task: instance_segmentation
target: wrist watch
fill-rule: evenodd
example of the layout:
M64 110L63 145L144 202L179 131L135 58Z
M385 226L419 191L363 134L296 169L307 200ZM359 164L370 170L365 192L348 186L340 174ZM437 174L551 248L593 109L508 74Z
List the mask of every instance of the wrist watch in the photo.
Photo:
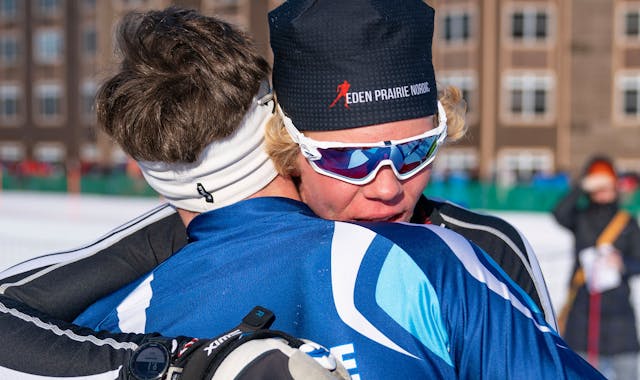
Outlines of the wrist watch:
M137 348L130 360L129 365L129 371L135 380L157 380L162 379L169 369L171 356L168 347L162 342L152 340L141 345Z

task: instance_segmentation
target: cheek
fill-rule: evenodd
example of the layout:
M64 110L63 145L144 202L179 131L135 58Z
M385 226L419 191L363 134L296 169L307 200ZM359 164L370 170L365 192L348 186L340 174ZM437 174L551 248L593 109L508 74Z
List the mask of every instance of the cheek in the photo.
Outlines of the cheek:
M615 200L617 196L616 190L614 189L605 189L596 192L592 194L592 199L597 202L602 203L607 203L611 202Z
M340 219L341 213L351 204L357 193L360 187L317 173L313 169L303 157L297 161L300 173L300 181L299 190L302 201L308 205L317 215L323 218L336 220Z
M403 182L403 187L405 196L411 203L413 208L417 202L419 198L423 193L429 181L431 172L431 168L429 167L424 170L418 174L411 178Z

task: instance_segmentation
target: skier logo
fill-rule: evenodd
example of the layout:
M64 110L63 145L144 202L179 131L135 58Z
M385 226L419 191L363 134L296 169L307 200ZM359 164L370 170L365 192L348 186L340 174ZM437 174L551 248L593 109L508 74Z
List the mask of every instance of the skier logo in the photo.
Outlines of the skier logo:
M336 89L336 91L338 94L331 104L330 103L329 108L333 108L338 102L339 100L343 98L344 100L344 106L345 108L349 108L349 107L346 96L350 88L350 83L346 80L344 80L344 82L338 85Z

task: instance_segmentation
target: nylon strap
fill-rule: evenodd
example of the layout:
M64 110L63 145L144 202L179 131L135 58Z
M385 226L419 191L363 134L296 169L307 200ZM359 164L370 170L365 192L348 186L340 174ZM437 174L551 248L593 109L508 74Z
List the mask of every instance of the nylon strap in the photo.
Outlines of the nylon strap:
M630 218L630 214L623 210L619 210L616 214L612 219L607 226L599 236L596 242L596 246L607 244L611 244L615 241L626 225Z

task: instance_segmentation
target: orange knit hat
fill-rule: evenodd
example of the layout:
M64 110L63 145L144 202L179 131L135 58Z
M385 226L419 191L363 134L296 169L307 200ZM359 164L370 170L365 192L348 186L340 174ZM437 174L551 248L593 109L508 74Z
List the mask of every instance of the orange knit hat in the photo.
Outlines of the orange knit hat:
M590 163L587 169L584 177L581 182L581 186L584 191L591 193L599 190L616 186L617 176L614 167L610 161L603 159L596 159Z
M617 178L615 170L610 162L603 160L596 160L590 165L587 171L588 176L594 175L603 176L608 176L613 178L613 179Z

